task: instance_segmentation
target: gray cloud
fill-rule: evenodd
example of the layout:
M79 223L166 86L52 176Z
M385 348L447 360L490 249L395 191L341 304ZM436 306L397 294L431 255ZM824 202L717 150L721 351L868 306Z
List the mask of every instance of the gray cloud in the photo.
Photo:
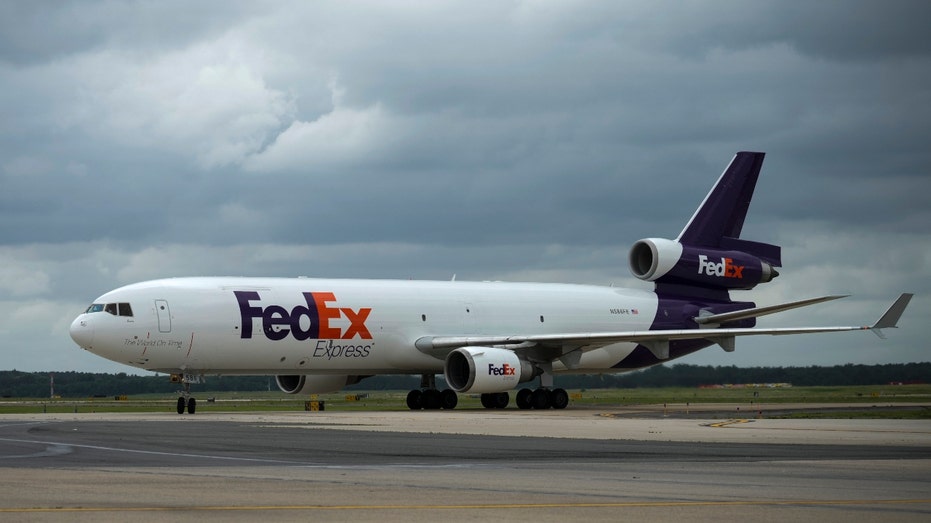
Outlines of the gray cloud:
M528 1L413 5L349 2L285 5L273 3L92 2L0 5L0 263L0 341L4 362L22 369L101 368L107 364L75 351L66 332L68 320L93 298L118 285L156 277L206 274L431 278L534 280L637 285L626 269L626 249L638 237L675 236L736 150L764 150L768 155L744 235L784 245L786 266L777 282L752 293L761 304L823 293L851 292L850 304L820 310L816 323L868 322L900 290L920 293L908 313L917 319L931 313L920 294L929 289L931 160L931 41L923 27L929 10L920 2L606 3L553 3ZM731 362L738 364L921 360L926 327L912 323L878 349L872 337L805 338L798 346L831 348L784 355L781 342L754 341ZM809 323L807 315L779 320ZM691 358L716 358L706 350Z

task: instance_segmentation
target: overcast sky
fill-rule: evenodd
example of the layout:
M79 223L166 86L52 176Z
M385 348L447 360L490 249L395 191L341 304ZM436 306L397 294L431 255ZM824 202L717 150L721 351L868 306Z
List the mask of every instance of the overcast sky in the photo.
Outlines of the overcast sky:
M626 252L643 237L675 237L737 150L768 152L742 237L782 245L784 268L777 281L734 296L764 305L826 294L852 294L844 300L762 319L760 325L857 325L872 322L901 291L918 294L886 342L868 333L741 339L732 355L712 347L678 362L719 365L817 365L930 361L931 258L931 5L924 1L650 2L298 2L0 2L0 369L138 372L80 350L68 336L68 324L95 298L117 286L154 278L203 275L300 276L569 282L652 288L629 274Z

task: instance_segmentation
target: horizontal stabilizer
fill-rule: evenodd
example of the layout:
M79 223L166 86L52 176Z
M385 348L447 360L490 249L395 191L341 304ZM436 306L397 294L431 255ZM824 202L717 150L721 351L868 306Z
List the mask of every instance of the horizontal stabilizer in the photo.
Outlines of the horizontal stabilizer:
M880 329L889 328L897 328L897 324L905 309L914 295L910 293L903 293L887 310L874 325L869 328L881 338L885 338Z
M700 325L707 325L712 326L749 318L754 318L806 306L847 297L846 295L832 295L769 306L742 310L725 313L709 315L704 315L694 318L694 321Z

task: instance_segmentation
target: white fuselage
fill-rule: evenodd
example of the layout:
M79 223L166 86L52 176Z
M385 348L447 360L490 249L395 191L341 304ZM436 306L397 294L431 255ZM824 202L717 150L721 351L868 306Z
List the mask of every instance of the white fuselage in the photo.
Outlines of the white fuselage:
M122 287L101 296L94 304L131 304L132 317L103 311L82 313L72 324L71 334L82 347L110 360L148 370L197 374L329 374L442 373L443 358L417 349L416 340L432 336L464 336L649 330L657 309L657 297L653 292L618 288L578 285L488 282L250 278L181 278L151 281ZM607 372L633 350L636 343L616 343L584 353L572 373ZM558 360L553 362L553 372L568 371Z

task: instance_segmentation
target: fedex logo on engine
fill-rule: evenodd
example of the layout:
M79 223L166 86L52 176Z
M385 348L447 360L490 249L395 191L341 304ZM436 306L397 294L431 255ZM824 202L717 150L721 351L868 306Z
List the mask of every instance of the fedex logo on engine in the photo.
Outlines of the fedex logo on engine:
M517 368L506 363L505 362L502 366L498 367L493 364L488 364L488 375L505 376L516 376L516 370Z
M734 265L732 258L721 258L720 263L709 261L707 255L699 255L699 264L698 273L713 276L743 279L742 272L745 266Z
M346 307L339 307L328 304L337 300L332 292L306 292L302 293L306 306L300 303L289 310L279 305L269 305L265 307L251 304L262 299L257 291L234 291L241 312L241 339L253 338L253 319L261 319L262 329L266 338L275 341L284 339L290 335L301 341L309 339L350 339L357 337L368 341L373 337L365 324L372 308L360 308L356 310ZM338 325L348 323L344 330Z

